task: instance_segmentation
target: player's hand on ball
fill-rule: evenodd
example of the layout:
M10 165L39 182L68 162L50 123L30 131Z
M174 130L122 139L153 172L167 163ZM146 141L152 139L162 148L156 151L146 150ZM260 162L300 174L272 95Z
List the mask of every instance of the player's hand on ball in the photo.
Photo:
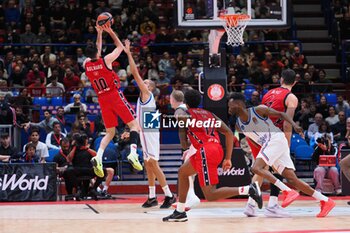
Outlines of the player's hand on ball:
M113 31L110 24L105 24L101 26L103 30L109 33L113 32Z
M224 171L226 171L230 169L231 169L232 165L232 164L231 160L227 159L224 159L223 164L222 162L222 167Z
M97 32L98 33L102 33L103 32L103 28L101 26L97 25L96 24L95 28Z

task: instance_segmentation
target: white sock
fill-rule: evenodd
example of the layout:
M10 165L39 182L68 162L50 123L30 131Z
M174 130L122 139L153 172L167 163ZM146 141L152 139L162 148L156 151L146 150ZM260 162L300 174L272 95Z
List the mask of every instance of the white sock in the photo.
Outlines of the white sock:
M103 190L99 187L97 187L97 191L100 192Z
M130 153L136 154L135 153L137 154L137 145L135 144L131 144L130 147Z
M254 199L250 197L248 199L248 204L253 205L251 206L256 206L256 203Z
M268 207L272 207L276 205L278 205L278 197L274 196L270 196L268 204Z
M291 189L282 182L281 181L277 179L275 183L273 184L276 186L281 190L284 191L291 191Z
M171 191L170 190L169 186L167 185L163 187L162 188L164 192L165 196L170 197L174 196L173 195Z
M244 186L238 187L239 193L239 195L248 195L249 191L249 187L251 186L248 185L246 186Z
M187 197L193 197L191 196L195 195L194 188L194 177L192 176L190 176L188 177L189 181L189 187Z
M185 210L185 203L181 203L179 202L178 201L176 210L179 212L184 212Z
M319 192L315 190L315 191L312 196L313 197L318 200L323 201L328 201L328 197L325 196Z
M97 155L96 155L99 160L102 160L103 155L104 151L105 150L101 149L101 147L100 147L97 152Z
M155 198L156 196L156 187L154 186L149 186L149 198Z
M103 191L107 191L109 187L110 186L104 185L103 190Z

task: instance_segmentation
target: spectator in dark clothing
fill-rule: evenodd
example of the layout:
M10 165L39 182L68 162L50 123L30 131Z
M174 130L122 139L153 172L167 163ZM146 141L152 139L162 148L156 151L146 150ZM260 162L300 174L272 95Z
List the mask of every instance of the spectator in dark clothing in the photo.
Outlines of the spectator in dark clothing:
M133 83L130 83L127 88L123 91L124 96L126 97L128 101L132 103L136 103L140 93L139 92L138 88L135 87Z
M0 162L8 162L12 159L13 159L17 158L18 152L18 150L12 146L11 145L11 139L8 133L6 132L2 132L0 136Z
M346 141L345 135L346 136L347 127L348 121L350 126L350 118L346 119L345 113L342 111L341 110L338 114L339 122L335 124L332 126L332 130L334 135L334 140L337 142Z
M29 108L30 108L32 104L32 100L28 95L28 91L25 87L20 93L21 94L17 97L12 97L10 101L11 104L15 104L23 107L23 113L26 115L30 114L29 113Z
M306 58L302 53L301 55L299 47L294 47L294 53L291 55L290 60L290 64L295 64L295 63L299 65L299 67L302 67L303 69L307 69L307 65L308 63Z
M13 71L9 78L9 82L10 86L17 87L23 87L25 84L26 76L24 72L22 72L21 68L19 66L15 66Z
M309 103L306 99L302 99L301 101L300 110L296 112L295 116L294 117L295 122L299 124L299 126L303 128L304 130L308 130L309 124L310 124L309 120L312 116L310 109Z
M329 84L333 83L328 79L326 77L326 73L324 69L320 70L318 74L319 78L315 83L317 84L321 84L319 86L315 86L314 89L315 92L325 93L329 93L332 92L332 86L330 85Z
M66 128L71 126L71 123L67 122L64 116L64 108L60 106L60 107L57 108L57 111L56 118L60 124L62 132L65 134L69 133L68 132Z
M68 138L62 138L61 142L60 143L61 148L59 152L59 153L54 156L53 160L56 164L56 169L59 176L64 178L66 190L68 195L74 194L73 193L73 186L72 179L71 177L75 175L74 170L69 168L69 163L67 159L68 156L70 151L70 142Z
M49 16L50 14L50 22L51 28L52 30L57 29L65 29L66 27L66 23L65 12L62 7L60 2L56 1L54 5L50 10Z
M321 96L320 99L320 104L317 105L317 110L315 110L319 113L321 113L324 119L328 117L329 115L329 103L328 105L327 100L325 96Z
M3 101L3 102L0 103L0 109L1 113L0 118L0 125L13 125L14 123L14 116L13 112L7 103Z
M23 110L21 106L17 106L15 107L16 119L16 126L20 128L24 128L23 127L24 124L29 122L29 119L27 114L26 116L23 112Z
M5 20L6 24L11 25L18 25L20 22L20 13L19 9L15 6L15 2L14 0L10 0L8 3L8 5L5 9Z

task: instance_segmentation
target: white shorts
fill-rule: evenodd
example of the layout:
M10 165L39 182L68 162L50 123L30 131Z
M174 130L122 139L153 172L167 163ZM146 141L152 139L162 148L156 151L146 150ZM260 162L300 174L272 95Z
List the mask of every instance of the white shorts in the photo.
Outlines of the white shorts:
M290 155L290 150L288 144L288 142L284 135L274 134L276 135L273 135L269 141L268 141L262 146L257 158L262 158L266 163L267 164L275 169L278 173L282 174L282 173L286 167L287 168L295 170L295 167Z
M143 152L143 157L145 161L147 161L152 158L153 159L157 161L159 160L160 146L160 138L159 131L145 131L147 132L140 131L140 139Z

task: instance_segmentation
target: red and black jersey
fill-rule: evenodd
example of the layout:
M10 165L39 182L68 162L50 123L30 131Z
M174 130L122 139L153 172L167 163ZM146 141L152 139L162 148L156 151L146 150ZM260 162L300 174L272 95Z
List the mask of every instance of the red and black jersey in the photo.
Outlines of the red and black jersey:
M116 91L119 89L120 85L119 86L120 80L117 74L112 70L108 68L103 58L100 58L96 60L91 60L86 62L85 67L86 74L91 83L91 84L93 88L97 94L99 96L109 92Z
M191 117L187 119L189 121L188 126L187 135L191 142L193 146L197 149L201 148L204 144L209 142L220 143L220 139L216 129L215 130L215 126L216 119L212 113L204 109L197 108L193 108L188 110L187 111ZM198 122L202 122L199 125Z
M286 99L291 92L290 90L282 87L280 87L272 89L265 94L262 100L262 104L266 105L268 107L281 112L285 112L287 108L286 103L285 104ZM280 128L283 132L283 120L277 117L270 116L269 118L270 118L276 127Z

